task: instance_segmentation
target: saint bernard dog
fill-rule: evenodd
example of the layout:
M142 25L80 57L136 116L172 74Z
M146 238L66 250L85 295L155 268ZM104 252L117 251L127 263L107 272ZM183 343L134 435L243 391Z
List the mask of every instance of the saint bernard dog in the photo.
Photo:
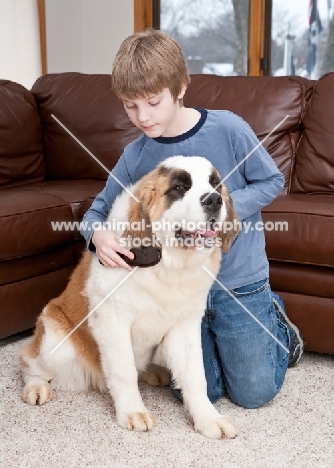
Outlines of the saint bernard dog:
M238 432L231 418L219 414L208 399L201 347L201 320L205 310L207 294L219 269L222 251L228 251L237 233L234 229L224 229L224 224L237 225L231 199L216 170L208 160L202 157L171 156L118 197L113 205L108 219L118 230L119 242L129 246L146 242L145 248L159 250L159 258L148 268L136 267L130 272L122 268L108 268L102 265L96 255L86 251L74 272L65 291L57 298L50 301L39 316L32 341L19 355L24 384L22 399L32 405L41 405L51 400L51 388L74 391L86 391L90 389L109 391L114 401L118 425L131 430L144 431L152 429L156 421L154 415L145 407L138 389L138 377L154 385L168 385L170 371L175 387L181 390L185 407L189 412L196 430L210 438L234 438ZM149 239L156 247L146 246Z

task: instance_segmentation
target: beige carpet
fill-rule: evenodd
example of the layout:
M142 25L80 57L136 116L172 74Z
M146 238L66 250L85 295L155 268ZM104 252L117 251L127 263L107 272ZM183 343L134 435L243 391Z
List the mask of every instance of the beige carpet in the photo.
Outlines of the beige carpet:
M164 467L224 468L273 467L334 468L333 411L333 379L334 361L332 356L306 353L297 367L289 370L281 393L269 404L257 410L248 410L238 407L224 397L215 405L221 412L230 414L239 426L240 434L236 439L217 441L207 439L194 431L182 405L171 394L168 388L153 388L147 385L141 385L141 390L146 406L154 412L158 420L157 426L150 433L133 433L117 427L111 397L95 393L83 394L56 392L51 402L42 407L31 407L21 401L20 396L22 385L17 363L17 352L29 339L25 334L0 341L0 466L5 468L18 467L67 467L110 467L114 468L129 467L137 468Z

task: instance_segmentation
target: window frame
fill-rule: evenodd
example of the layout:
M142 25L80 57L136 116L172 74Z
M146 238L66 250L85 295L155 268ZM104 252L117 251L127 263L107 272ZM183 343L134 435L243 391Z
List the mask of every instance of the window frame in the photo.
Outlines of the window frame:
M40 47L41 63L41 67L42 75L46 74L47 73L47 69L46 34L46 21L45 4L45 0L37 0L38 16L39 27L40 39Z

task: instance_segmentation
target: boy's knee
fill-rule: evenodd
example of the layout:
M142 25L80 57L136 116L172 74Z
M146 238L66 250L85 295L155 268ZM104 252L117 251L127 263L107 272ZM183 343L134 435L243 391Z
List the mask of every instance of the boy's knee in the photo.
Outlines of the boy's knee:
M261 407L273 399L277 394L278 390L272 386L268 386L255 389L238 392L230 392L229 395L232 401L236 404L247 409L255 409Z

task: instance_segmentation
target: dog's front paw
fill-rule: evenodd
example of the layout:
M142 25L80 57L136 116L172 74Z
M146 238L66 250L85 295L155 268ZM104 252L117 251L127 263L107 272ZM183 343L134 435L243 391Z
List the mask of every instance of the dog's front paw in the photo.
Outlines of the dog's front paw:
M230 438L234 438L237 436L238 432L237 428L232 419L228 416L218 416L218 417L201 421L200 423L196 425L195 429L206 437L214 439Z
M152 413L148 412L134 412L136 413L131 413L119 415L117 419L120 426L126 429L131 430L142 432L147 431L152 429L156 423L156 418Z
M52 397L52 391L49 383L45 382L45 383L38 385L27 385L23 388L22 397L23 401L31 405L42 405L50 401Z

